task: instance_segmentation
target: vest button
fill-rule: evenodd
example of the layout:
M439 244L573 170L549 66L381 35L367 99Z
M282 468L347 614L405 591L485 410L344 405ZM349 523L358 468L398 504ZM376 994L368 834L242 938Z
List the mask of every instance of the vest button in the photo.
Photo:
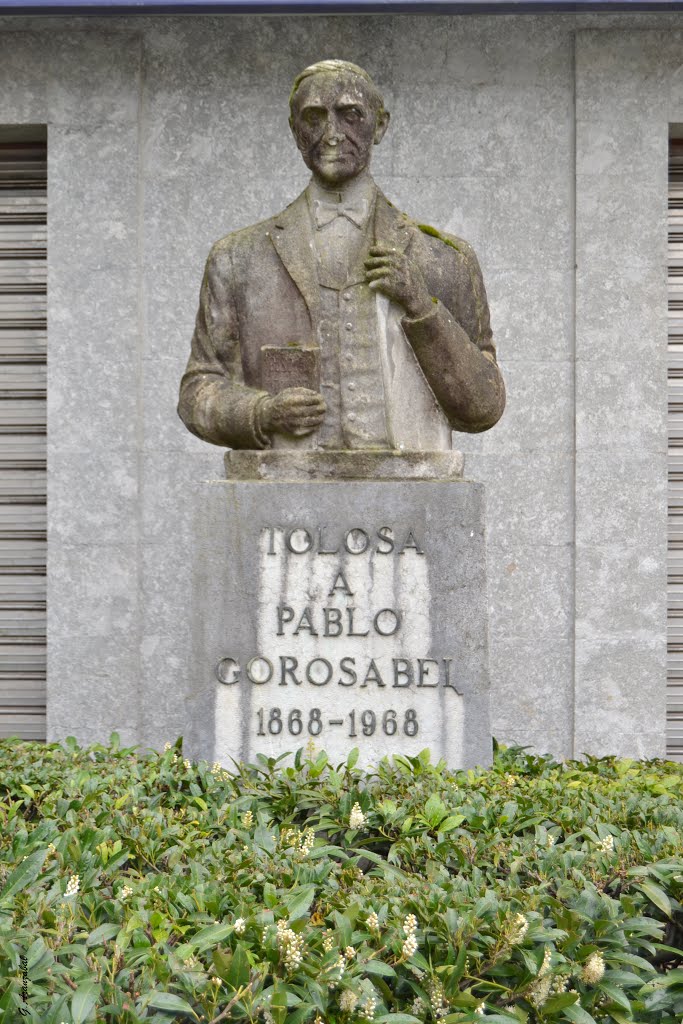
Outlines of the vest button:
M356 414L354 412L350 412L347 416L348 421L353 422L355 422L356 418Z
M356 387L356 386L355 382L349 382L347 386L348 390L350 391L354 391Z
M353 324L351 322L347 322L345 325L345 329L350 332L353 328Z
M349 292L343 293L343 296L342 296L345 301L350 301L352 296Z

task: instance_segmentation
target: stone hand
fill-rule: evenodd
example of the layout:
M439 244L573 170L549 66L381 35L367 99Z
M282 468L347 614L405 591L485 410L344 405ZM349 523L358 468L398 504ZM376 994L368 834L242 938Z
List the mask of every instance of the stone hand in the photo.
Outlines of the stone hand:
M311 433L320 426L325 416L326 406L324 399L318 392L302 387L286 388L276 395L265 399L261 411L261 422L265 433L269 435L275 432L301 437Z
M418 319L427 315L432 309L433 303L421 270L413 260L403 252L384 244L377 244L369 249L369 258L365 261L366 279L371 289L380 291L403 307L410 318Z

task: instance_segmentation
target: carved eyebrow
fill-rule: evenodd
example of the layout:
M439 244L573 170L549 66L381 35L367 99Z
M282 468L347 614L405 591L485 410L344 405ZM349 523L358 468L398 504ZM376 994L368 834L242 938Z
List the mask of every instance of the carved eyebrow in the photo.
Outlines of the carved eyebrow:
M346 100L335 105L334 109L340 112L345 112L354 110L363 115L363 109L361 102L350 100ZM299 109L299 114L302 115L308 113L326 113L330 108L324 104L312 102L302 105Z

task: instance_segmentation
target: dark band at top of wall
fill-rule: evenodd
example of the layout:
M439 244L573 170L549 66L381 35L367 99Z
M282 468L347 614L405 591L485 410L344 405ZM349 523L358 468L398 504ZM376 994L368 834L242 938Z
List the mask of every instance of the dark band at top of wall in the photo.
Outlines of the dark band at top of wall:
M363 13L367 14L388 13L430 13L455 14L478 13L536 13L540 12L625 11L635 12L683 10L683 0L0 0L0 14L81 14L157 13Z

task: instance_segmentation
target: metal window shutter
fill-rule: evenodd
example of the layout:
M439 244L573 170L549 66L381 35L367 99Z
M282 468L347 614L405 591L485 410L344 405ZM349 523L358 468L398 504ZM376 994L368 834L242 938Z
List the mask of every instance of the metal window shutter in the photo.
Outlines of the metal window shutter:
M18 735L27 739L45 739L46 669L46 317L47 155L45 142L0 141L0 736ZM8 130L3 130L0 139L7 138Z
M667 671L667 757L683 762L683 140L672 140L670 148L669 180L668 277L668 438L669 495L668 562L668 648Z

